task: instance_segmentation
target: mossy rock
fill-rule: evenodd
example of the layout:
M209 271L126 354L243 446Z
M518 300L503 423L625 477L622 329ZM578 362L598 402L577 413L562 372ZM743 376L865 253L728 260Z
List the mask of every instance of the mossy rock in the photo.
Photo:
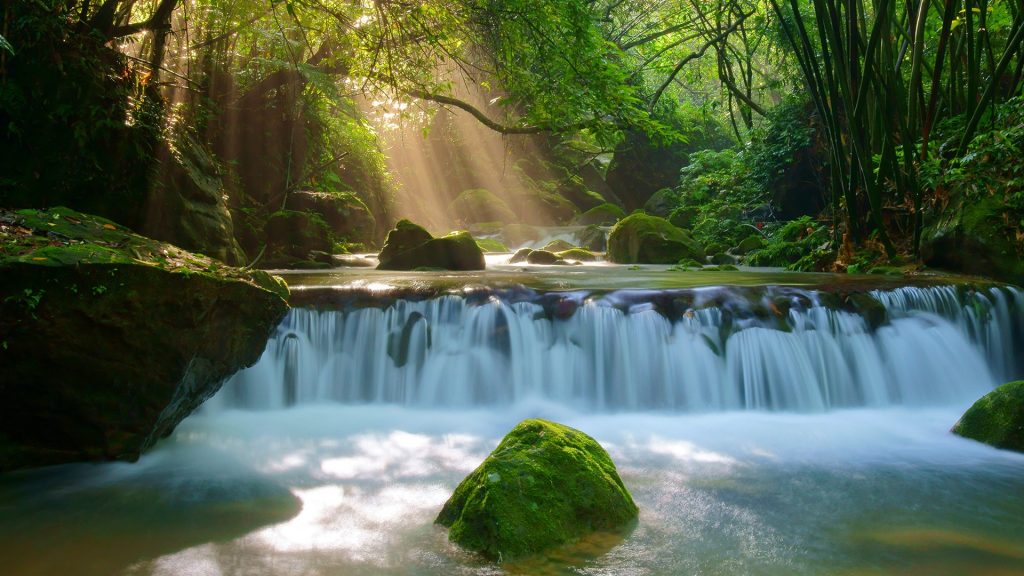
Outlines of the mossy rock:
M580 431L549 421L530 419L517 425L479 467L463 480L442 509L435 522L449 528L449 539L466 549L477 552L492 560L509 561L529 556L572 541L592 532L620 530L636 518L638 510L607 453L595 440Z
M491 238L479 238L475 240L480 249L486 253L506 253L510 252L509 248L497 239Z
M608 258L611 262L623 263L673 264L688 257L701 262L705 257L704 249L688 232L673 225L663 218L648 215L641 212L635 212L616 224L612 230L608 240Z
M958 208L952 206L933 224L925 228L922 235L921 253L924 263L931 267L964 273L991 277L1014 283L1024 283L1024 242L1017 238L1013 215L1001 199L993 197L969 203Z
M698 211L696 207L688 206L675 208L668 217L668 220L675 226L686 229L690 229L696 221L698 215Z
M604 203L586 211L575 219L574 223L578 225L588 226L589 225L612 225L626 216L625 212L618 206L610 203Z
M572 249L577 247L572 244L564 240L557 239L549 242L541 249L553 252L558 252Z
M546 250L533 250L527 255L526 260L529 264L544 265L551 265L559 263L560 259L557 255L550 251Z
M868 293L856 292L847 296L846 301L847 306L862 316L869 327L874 330L888 322L888 311L882 303Z
M286 209L317 214L325 222L333 237L352 242L372 242L376 232L376 225L374 217L364 202L354 194L347 192L332 193L311 191L297 191L289 194L286 203Z
M733 251L736 255L745 255L755 250L764 249L768 244L760 234L752 234L740 241Z
M466 223L489 222L498 222L509 223L517 220L516 215L503 200L485 188L463 190L449 205L448 210L450 215L460 222Z
M483 253L470 233L463 231L453 232L445 236L437 238L432 237L423 228L403 219L389 234L383 250L378 257L379 263L377 268L384 270L411 270L426 269L457 270L483 270L486 266Z
M574 248L562 251L556 253L556 256L561 259L572 260L583 262L593 262L599 259L597 255L590 251L580 248Z
M509 261L510 264L521 263L527 262L528 257L534 250L530 248L521 248L515 252Z
M388 234L383 247L378 256L380 262L389 261L397 255L421 245L434 237L424 228L406 219L402 219L396 223L394 228Z
M737 261L736 257L732 255L725 252L720 252L715 254L711 258L711 263L718 265L734 265Z
M652 215L662 217L667 219L680 204L679 193L671 188L664 188L655 192L645 203L643 208L645 212Z
M137 235L108 220L64 208L0 213L0 294L0 374L0 438L4 438L0 470L91 460L134 460L219 389L223 379L258 360L270 333L287 311L288 290L283 281L262 271L247 271L223 265L220 261Z
M1024 452L1024 381L1017 381L1004 384L980 399L968 409L954 426L952 432L963 437L979 441L1001 449Z

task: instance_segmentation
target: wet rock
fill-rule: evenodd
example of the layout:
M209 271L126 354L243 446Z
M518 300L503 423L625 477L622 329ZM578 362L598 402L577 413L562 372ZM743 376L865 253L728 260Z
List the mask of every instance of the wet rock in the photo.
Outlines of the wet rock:
M483 252L469 233L464 231L451 233L443 237L434 238L423 228L407 220L401 220L388 235L385 245L378 257L379 263L377 268L384 270L427 270L431 269L450 270L482 270L486 267Z
M952 432L963 437L979 441L1001 449L1024 452L1024 380L1004 384L980 399L968 409L954 426Z
M608 241L608 257L611 262L622 263L672 264L688 258L703 262L705 256L704 250L700 245L688 232L673 225L663 218L636 212L621 221L613 228Z
M607 453L597 442L582 432L553 422L531 419L517 425L479 467L463 480L442 509L435 522L449 528L449 539L463 547L498 561L516 560L574 540L591 532L619 530L636 518L638 510Z
M572 249L576 247L572 244L564 240L556 239L558 240L553 240L546 244L542 249L551 252L559 252Z
M28 210L2 214L0 231L0 293L8 296L0 300L0 453L0 470L91 460L134 460L157 440L170 434L177 424L220 388L222 380L259 359L268 336L286 312L288 291L283 282L261 271L245 271L135 234L107 220L60 207L46 211Z
M534 250L529 248L522 248L515 252L511 258L510 257L509 263L518 263L527 262L530 255Z
M527 255L526 259L527 263L539 265L548 265L557 264L561 259L555 254L547 250L533 250Z

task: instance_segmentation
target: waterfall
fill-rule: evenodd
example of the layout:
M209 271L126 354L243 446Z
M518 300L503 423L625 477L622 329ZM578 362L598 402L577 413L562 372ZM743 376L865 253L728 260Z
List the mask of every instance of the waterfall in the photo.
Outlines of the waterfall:
M348 305L336 310L294 308L273 334L259 363L233 376L209 404L211 408L271 409L312 402L371 403L443 407L500 406L535 398L593 411L633 411L701 412L750 409L810 412L852 407L960 405L982 395L1004 380L1020 376L1024 365L1017 353L1024 338L1024 292L1008 288L974 290L952 287L906 288L870 293L886 309L888 318L875 327L855 312L822 304L819 293L768 289L760 298L727 291L690 290L686 297L690 305L676 314L665 313L664 293L613 292L603 295L572 293L534 298L448 294L421 299L400 298L383 301L380 306ZM783 300L786 309L770 303Z

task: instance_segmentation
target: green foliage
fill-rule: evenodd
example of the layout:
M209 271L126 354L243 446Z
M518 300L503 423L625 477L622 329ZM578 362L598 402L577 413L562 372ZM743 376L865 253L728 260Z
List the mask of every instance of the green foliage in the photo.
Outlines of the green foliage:
M764 248L751 252L748 258L748 264L755 266L784 267L791 270L818 270L823 259L833 256L833 252L829 247L829 235L827 229L808 216L806 216L783 224L768 234L768 243Z
M0 34L0 49L5 50L14 56L15 52L13 46Z

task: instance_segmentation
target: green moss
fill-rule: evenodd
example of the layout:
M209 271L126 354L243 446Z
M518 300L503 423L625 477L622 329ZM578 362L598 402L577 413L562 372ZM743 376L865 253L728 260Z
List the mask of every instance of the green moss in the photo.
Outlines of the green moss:
M719 265L703 267L699 270L704 271L736 271L739 269L735 266L730 264L723 264Z
M704 250L687 231L673 225L665 219L640 212L635 212L616 224L612 230L608 242L608 256L610 261L618 263L638 263L673 264L684 258L691 258L698 261L704 260L705 255Z
M404 219L390 232L386 243L378 258L379 262L378 269L389 270L415 270L421 268L452 270L482 270L486 267L483 253L472 236L468 232L462 231L453 232L443 237L434 238L422 228Z
M744 255L755 250L763 249L767 244L763 237L759 234L752 234L745 238L738 244L734 250L735 254Z
M626 216L625 212L619 206L609 203L604 203L588 210L575 219L575 224L580 225L612 225Z
M483 188L463 190L449 205L449 213L460 222L468 223L485 222L512 222L516 220L515 214L503 200L488 190Z
M970 408L965 413L952 429L955 434L985 443L998 448L1024 452L1024 380L1004 384L980 399Z
M556 256L563 259L574 260L582 262L590 262L598 260L598 257L591 251L580 248L574 248L555 253Z
M558 263L560 259L557 255L550 251L546 250L534 250L527 254L526 261L531 264L549 265Z
M480 249L486 253L505 253L510 252L509 248L497 239L491 238L480 238L475 240Z
M551 241L545 245L542 249L551 252L559 252L569 250L577 247L564 240L557 239Z
M596 441L580 431L548 421L532 419L523 421L512 430L482 464L461 482L436 519L437 523L450 528L449 538L463 547L499 561L514 560L572 541L590 532L616 530L630 523L639 512L607 453Z

